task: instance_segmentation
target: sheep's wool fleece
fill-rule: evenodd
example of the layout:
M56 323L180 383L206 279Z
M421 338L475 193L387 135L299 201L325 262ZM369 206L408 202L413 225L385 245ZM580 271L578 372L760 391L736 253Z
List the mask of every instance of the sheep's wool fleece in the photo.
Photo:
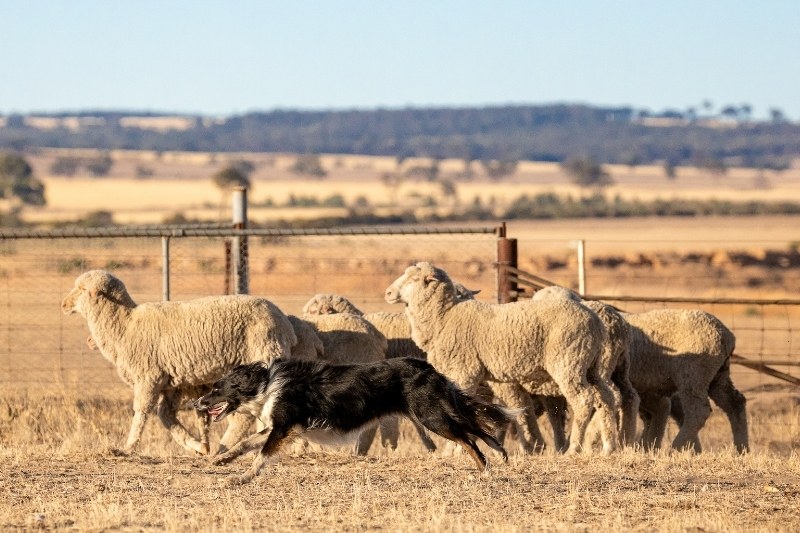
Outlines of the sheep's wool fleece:
M355 363L370 362L385 359L388 343L385 337L371 324L361 316L345 313L310 315L304 315L304 319L313 327L324 346L324 360L335 363Z
M673 310L664 309L635 314L623 314L630 327L631 333L630 356L631 361L630 378L637 390L669 394L674 392L677 383L696 382L700 390L705 390L718 371L727 363L735 345L735 336L724 324L711 314L696 310Z
M248 296L212 296L188 301L135 304L122 282L109 273L102 271L90 271L77 278L74 289L66 296L62 306L70 306L86 318L91 335L103 355L117 366L120 376L129 384L147 382L179 387L213 382L237 364L289 355L291 348L297 341L294 331L286 316L274 304L263 298Z
M428 263L419 263L411 267L388 288L387 293L397 291L399 300L407 304L406 313L412 326L412 338L428 355L428 360L441 372L463 385L473 384L484 378L494 381L524 383L528 387L535 387L549 380L548 372L558 369L564 375L570 375L573 382L582 383L589 367L595 363L605 341L605 330L597 315L578 303L567 299L555 299L538 302L529 300L506 304L491 304L473 300L458 302L452 282L445 272Z

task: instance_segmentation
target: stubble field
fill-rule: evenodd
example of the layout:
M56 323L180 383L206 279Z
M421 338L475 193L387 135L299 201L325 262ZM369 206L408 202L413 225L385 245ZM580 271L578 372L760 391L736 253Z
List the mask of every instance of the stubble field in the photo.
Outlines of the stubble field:
M740 457L733 454L729 423L716 408L701 434L704 454L626 449L607 457L594 452L570 457L553 454L523 455L511 438L507 443L511 459L505 465L490 451L491 473L479 475L468 456L437 438L439 451L428 455L406 424L397 450L386 450L376 442L367 457L355 457L347 450L304 449L294 445L249 485L229 489L222 480L249 467L249 456L226 466L212 466L205 457L191 457L176 446L158 422L150 419L137 454L122 458L110 453L123 442L131 419L130 391L120 384L98 390L53 382L5 388L0 396L0 529L55 529L88 531L328 531L332 530L549 531L629 530L636 531L797 531L800 527L800 389L738 367L733 378L748 399L752 453ZM520 239L520 261L533 270L545 255L575 254L568 248L573 239L586 239L589 256L712 252L719 249L784 249L798 239L796 217L768 217L745 219L650 219L583 221L512 222L509 235ZM175 174L174 189L126 176L124 164L115 178L102 181L45 177L52 204L27 216L43 219L79 217L91 210L110 209L120 221L157 222L176 210L219 214L220 193L202 176L210 167L205 159L155 167ZM590 269L589 292L628 294L640 291L685 295L795 298L800 287L793 269L783 269L778 277L769 269L731 265L710 275L706 267L667 264L654 268L624 267ZM376 204L390 192L374 176L394 162L354 159L331 165L352 178L300 183L286 173L281 159L260 168L254 191L259 195L318 193L374 194ZM726 323L757 324L753 346L763 345L773 322L790 331L773 340L781 350L798 343L797 313L738 308L722 311ZM51 321L68 353L84 346L85 328L81 319L63 319L54 307ZM794 175L787 176L786 187L757 192L746 188L753 176L735 174L725 193L745 198L760 194L786 198L797 193ZM618 171L631 180L625 194L679 194L676 190L655 188L645 169ZM378 306L382 277L371 286L355 280L350 290L361 291L361 304ZM15 265L15 255L2 256L5 284L29 285ZM323 260L332 254L321 249L295 251L283 244L275 254L301 254L302 261ZM546 179L553 167L530 167L541 188L570 186ZM560 283L574 283L574 265L546 272ZM680 194L709 194L715 187L690 186L679 173ZM491 299L491 276L482 275L472 280ZM478 183L474 194L501 195L495 184ZM370 269L372 256L383 261L386 254L377 247L368 251L363 268ZM285 294L314 293L307 281L301 280ZM41 295L39 308L56 306L60 294ZM287 296L280 304L297 313L302 299ZM270 294L280 289L262 278L256 288ZM75 274L69 273L55 277L60 291ZM3 300L6 313L28 313ZM80 358L101 358L100 354L80 348ZM437 258L460 252L436 249ZM157 276L158 264L140 267ZM751 277L768 281L753 287ZM189 423L192 414L184 411L180 417ZM670 423L667 442L677 429ZM465 202L473 191L463 186ZM152 289L141 301L155 299ZM134 268L121 275L141 274ZM519 190L508 188L510 198Z

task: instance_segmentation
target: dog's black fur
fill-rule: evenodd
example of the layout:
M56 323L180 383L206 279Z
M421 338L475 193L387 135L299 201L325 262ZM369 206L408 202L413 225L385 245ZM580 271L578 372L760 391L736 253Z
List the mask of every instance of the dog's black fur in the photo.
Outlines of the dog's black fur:
M491 432L505 425L515 416L513 411L494 404L484 402L466 393L425 361L411 358L395 358L379 362L354 365L333 365L329 363L278 359L268 365L258 362L239 366L214 384L211 391L195 402L196 409L209 413L215 422L237 409L258 416L265 425L264 430L242 441L227 452L215 458L215 463L223 464L249 450L261 447L252 467L239 481L248 481L256 475L268 457L276 453L285 439L294 435L324 443L341 443L349 438L356 438L361 429L386 415L404 415L416 420L429 430L463 446L480 468L485 469L487 465L485 457L476 444L475 439L480 439L507 459L506 451Z

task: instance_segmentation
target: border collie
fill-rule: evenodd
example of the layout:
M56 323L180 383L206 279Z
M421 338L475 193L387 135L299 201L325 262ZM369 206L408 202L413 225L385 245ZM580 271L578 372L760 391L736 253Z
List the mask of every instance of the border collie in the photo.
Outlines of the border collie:
M231 482L247 482L257 475L266 461L277 452L287 439L299 436L307 440L327 444L341 445L356 439L361 430L386 415L401 415L414 419L430 431L459 444L467 451L481 470L487 469L487 460L474 441L480 439L507 459L507 453L492 433L512 420L518 411L482 401L466 393L425 361L412 358L394 358L374 363L346 365L334 365L325 362L275 359L271 364L259 362L239 366L214 384L211 391L195 401L196 409L207 412L215 423L236 410L252 414L264 424L265 429L241 441L227 452L214 458L214 464L225 464L248 451L261 448L250 469Z

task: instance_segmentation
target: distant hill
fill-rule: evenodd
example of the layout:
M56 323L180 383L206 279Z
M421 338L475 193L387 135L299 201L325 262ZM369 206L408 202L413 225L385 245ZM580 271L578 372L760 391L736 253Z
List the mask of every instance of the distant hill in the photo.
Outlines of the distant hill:
M562 161L572 156L592 157L601 163L698 165L715 162L727 165L784 169L800 156L800 126L781 119L768 122L752 122L728 114L717 117L686 117L677 112L653 115L629 108L610 108L565 104L557 105L468 108L425 108L322 111L275 110L220 118L149 113L96 111L0 117L0 149L26 150L41 147L182 151L332 153L492 160L517 160Z

